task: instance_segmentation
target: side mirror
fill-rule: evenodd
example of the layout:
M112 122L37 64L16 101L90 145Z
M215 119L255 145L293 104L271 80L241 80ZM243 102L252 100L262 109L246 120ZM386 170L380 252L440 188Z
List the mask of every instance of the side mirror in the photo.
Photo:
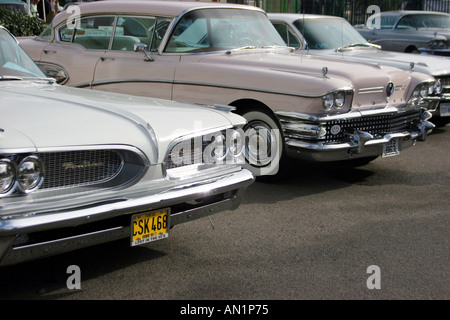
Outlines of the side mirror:
M145 52L147 50L148 46L146 44L142 43L134 43L134 52Z
M134 43L134 52L144 52L145 56L144 62L145 61L154 61L154 59L148 55L147 51L148 47L146 44L142 43Z

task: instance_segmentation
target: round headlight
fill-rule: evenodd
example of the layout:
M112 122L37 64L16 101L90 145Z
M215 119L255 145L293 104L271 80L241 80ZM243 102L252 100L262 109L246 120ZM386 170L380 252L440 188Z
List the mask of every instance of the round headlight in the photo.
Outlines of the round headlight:
M13 189L16 179L16 169L13 163L11 162L7 159L2 159L4 160L0 160L0 196L8 193Z
M322 101L324 109L327 111L329 111L334 105L334 94L330 93L322 97Z
M18 171L17 176L18 186L21 191L25 193L29 193L34 191L42 184L44 174L43 170L43 166L38 157L34 156L28 156L21 161L18 167Z
M241 154L244 148L244 139L243 135L240 131L234 130L231 133L227 131L228 149L233 156L237 156Z
M440 79L436 79L436 80L434 84L433 89L434 93L439 95L440 94L442 93L443 89L442 83L441 83Z
M427 97L429 92L429 86L426 84L422 84L420 88L420 96L423 98Z
M216 164L222 162L226 155L226 141L224 135L220 134L216 134L218 135L213 135L213 140L206 139L203 143L208 143L203 152L204 160L205 164Z
M335 105L337 109L339 109L343 107L345 102L345 92L343 91L339 91L337 92L336 92L334 97L335 101Z

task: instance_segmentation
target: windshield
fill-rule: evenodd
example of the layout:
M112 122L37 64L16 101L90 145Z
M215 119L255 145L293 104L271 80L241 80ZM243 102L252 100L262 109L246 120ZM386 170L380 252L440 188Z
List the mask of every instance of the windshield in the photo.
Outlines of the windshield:
M362 44L367 43L367 40L346 21L342 19L332 19L328 18L324 19L314 18L316 19L299 19L294 22L295 27L297 28L304 37L306 41L306 45L308 49L335 49L353 44Z
M5 30L0 28L0 77L4 78L13 77L34 77L45 78L45 76L42 72L17 43L13 37Z
M166 47L165 52L201 52L246 48L276 46L286 47L286 45L265 14L261 12L249 10L229 9L219 9L205 9L193 11L185 15L178 23Z

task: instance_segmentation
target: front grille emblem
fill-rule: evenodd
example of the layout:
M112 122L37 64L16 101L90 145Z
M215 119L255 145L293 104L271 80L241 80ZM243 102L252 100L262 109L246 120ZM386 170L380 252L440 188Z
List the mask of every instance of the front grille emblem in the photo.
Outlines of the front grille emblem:
M394 92L395 88L393 83L391 82L389 82L386 88L386 93L387 97L393 96L392 95Z

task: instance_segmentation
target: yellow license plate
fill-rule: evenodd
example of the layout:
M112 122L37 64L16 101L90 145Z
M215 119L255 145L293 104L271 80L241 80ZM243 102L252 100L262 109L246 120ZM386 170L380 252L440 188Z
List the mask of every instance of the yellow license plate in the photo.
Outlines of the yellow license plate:
M170 209L166 208L168 209L164 209L136 214L132 216L131 231L132 231L131 238L131 246L135 246L154 241L166 238L169 236L169 230L170 226L169 221L170 213Z

